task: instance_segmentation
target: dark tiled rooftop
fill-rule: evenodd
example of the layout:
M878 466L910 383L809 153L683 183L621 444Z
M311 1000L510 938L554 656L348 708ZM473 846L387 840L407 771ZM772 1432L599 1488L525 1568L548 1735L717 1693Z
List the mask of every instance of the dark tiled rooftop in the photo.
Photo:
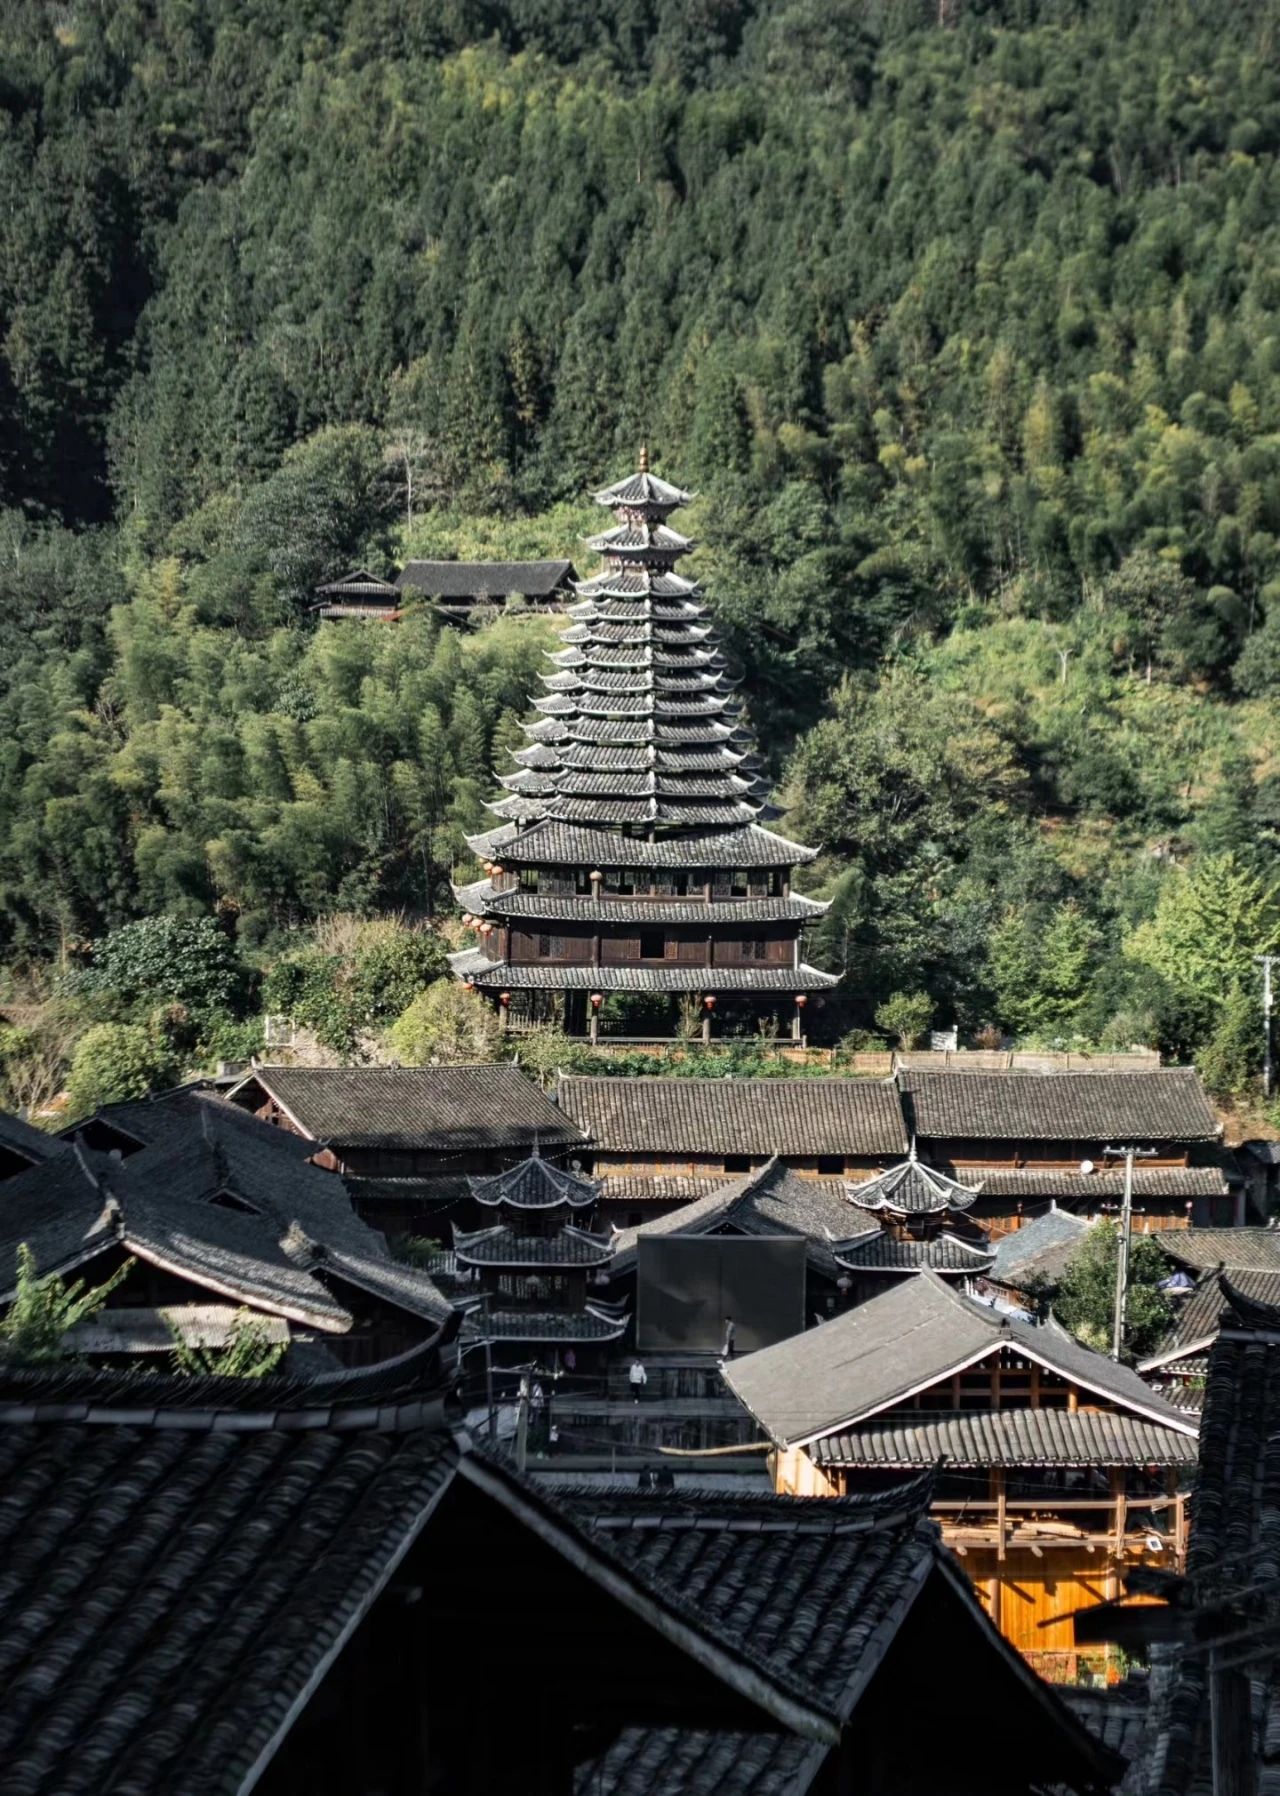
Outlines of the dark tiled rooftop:
M904 1155L908 1145L896 1088L889 1082L834 1077L759 1079L566 1077L557 1088L565 1115L577 1122L599 1150L612 1153L673 1154L702 1159L727 1155L885 1157Z
M1221 1134L1217 1120L1194 1068L1172 1068L1132 1073L904 1072L899 1076L915 1134L924 1139L1052 1140L1122 1146L1130 1141L1168 1142L1214 1141Z

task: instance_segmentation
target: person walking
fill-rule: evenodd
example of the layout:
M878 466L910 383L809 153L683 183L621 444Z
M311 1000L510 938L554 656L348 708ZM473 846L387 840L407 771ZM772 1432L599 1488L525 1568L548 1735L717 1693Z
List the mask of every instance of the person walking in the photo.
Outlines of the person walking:
M633 1402L638 1404L644 1387L647 1383L647 1373L643 1365L638 1358L633 1358L628 1374Z
M726 1316L724 1326L722 1357L727 1360L732 1359L735 1352L736 1330L732 1316Z

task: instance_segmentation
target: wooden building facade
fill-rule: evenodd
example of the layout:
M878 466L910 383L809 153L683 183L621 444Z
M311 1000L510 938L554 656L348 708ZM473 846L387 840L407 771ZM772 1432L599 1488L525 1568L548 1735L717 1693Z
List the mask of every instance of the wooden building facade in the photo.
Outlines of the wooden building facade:
M941 1465L931 1503L946 1540L1002 1633L1045 1674L1070 1681L1082 1667L1070 1612L1117 1594L1126 1568L1138 1563L1177 1569L1185 1552L1185 1482L1197 1456L1197 1419L1157 1397L1133 1371L1083 1347L1055 1325L1015 1319L963 1295L927 1270L825 1326L729 1365L725 1379L775 1443L775 1488L799 1494L838 1496L876 1488L907 1470Z

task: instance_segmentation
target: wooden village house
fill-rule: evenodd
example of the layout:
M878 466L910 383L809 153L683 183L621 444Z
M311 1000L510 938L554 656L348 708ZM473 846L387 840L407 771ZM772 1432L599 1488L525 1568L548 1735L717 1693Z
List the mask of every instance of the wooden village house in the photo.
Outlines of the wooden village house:
M305 1144L200 1091L184 1090L149 1101L113 1106L80 1124L72 1140L49 1141L49 1155L5 1181L0 1217L0 1304L9 1304L15 1292L19 1249L29 1249L36 1274L74 1275L95 1286L128 1269L103 1308L68 1339L68 1350L101 1362L167 1365L177 1337L193 1348L226 1346L243 1317L262 1341L286 1346L289 1365L301 1371L377 1361L440 1335L453 1308L427 1273L392 1258L383 1236L357 1217L341 1181L307 1162Z
M1134 1168L1134 1228L1138 1231L1211 1223L1237 1224L1244 1221L1244 1188L1221 1146L1222 1130L1196 1072L1190 1067L1131 1072L899 1072L906 1125L922 1160L982 1187L971 1215L995 1236L1053 1204L1093 1217L1115 1210L1121 1199L1124 1173L1117 1149L1134 1145L1150 1152Z
M731 677L695 581L675 571L693 545L668 520L691 496L651 474L642 454L640 470L594 496L616 522L589 544L605 558L602 572L576 585L577 599L528 737L491 808L500 824L470 841L485 876L456 890L476 944L451 957L456 976L497 1008L505 1028L554 1020L575 1036L616 1033L670 1038L700 1025L704 1040L724 1026L772 1027L803 1042L807 1007L838 981L803 958L802 930L828 907L792 890L792 871L816 852L762 828L766 798Z
M1132 1370L1084 1347L1054 1323L1037 1324L975 1301L929 1270L809 1332L729 1363L725 1380L774 1444L774 1486L781 1492L840 1495L873 1490L911 1470L942 1464L932 1496L932 1512L995 1623L1032 1662L1057 1676L1074 1677L1079 1661L1071 1612L1117 1594L1125 1569L1137 1563L1177 1568L1185 1551L1185 1475L1197 1459L1197 1418L1166 1403Z
M427 599L439 614L455 622L468 622L506 607L513 598L538 611L561 611L572 593L575 570L571 561L551 559L519 562L485 562L410 560L397 577L394 587L399 597L415 596Z

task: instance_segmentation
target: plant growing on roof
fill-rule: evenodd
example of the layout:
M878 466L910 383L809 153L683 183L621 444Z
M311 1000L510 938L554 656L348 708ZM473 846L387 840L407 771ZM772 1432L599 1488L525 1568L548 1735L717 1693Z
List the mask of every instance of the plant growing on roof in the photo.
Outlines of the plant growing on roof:
M82 1279L68 1285L57 1272L39 1276L34 1255L27 1242L19 1244L16 1255L16 1284L8 1312L0 1322L0 1360L14 1365L34 1365L65 1358L65 1337L73 1327L97 1314L137 1263L130 1257L104 1284L89 1288Z
M174 1371L181 1375L210 1375L222 1377L256 1378L266 1376L276 1369L286 1353L286 1344L270 1340L261 1319L244 1307L235 1312L227 1344L219 1349L197 1347L185 1341L170 1323L170 1332L174 1341Z

